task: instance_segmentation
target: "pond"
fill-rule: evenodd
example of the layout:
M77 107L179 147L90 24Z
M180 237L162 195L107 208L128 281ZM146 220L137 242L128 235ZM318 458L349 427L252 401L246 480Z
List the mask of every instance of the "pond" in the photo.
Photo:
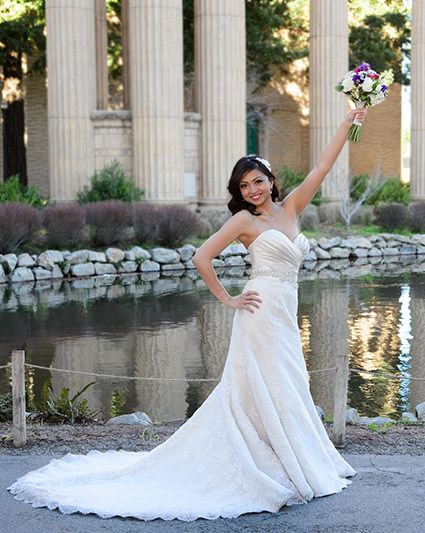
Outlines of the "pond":
M215 299L193 272L177 278L152 279L133 276L117 279L110 277L62 282L0 286L0 366L9 363L11 349L25 348L28 363L83 372L155 378L181 378L181 381L131 381L114 378L97 378L97 383L86 391L90 406L103 411L105 417L137 410L146 412L155 420L161 421L188 417L209 395L221 374L230 338L233 312ZM350 374L348 403L364 416L386 415L400 417L401 413L425 400L425 382L408 380L410 376L425 377L425 275L412 265L389 265L389 269L359 277L302 272L299 288L299 323L308 369L313 370L335 367L335 355L350 353L350 368L400 375L406 379L398 380L355 373ZM69 374L27 368L28 384L37 398L44 382L50 378L56 393L68 386L73 394L95 378L80 374ZM334 372L311 373L310 380L314 401L328 414L333 411ZM222 280L232 294L238 293L246 281L245 274L229 271ZM0 370L0 394L10 390L10 370ZM200 378L212 381L192 381Z

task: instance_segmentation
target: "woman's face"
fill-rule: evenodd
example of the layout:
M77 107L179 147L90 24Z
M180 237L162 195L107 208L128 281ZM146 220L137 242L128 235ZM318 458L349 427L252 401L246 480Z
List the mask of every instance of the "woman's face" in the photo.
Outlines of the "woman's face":
M268 177L259 170L258 169L254 169L247 172L241 179L239 183L239 187L243 200L257 206L259 206L271 197L272 184Z

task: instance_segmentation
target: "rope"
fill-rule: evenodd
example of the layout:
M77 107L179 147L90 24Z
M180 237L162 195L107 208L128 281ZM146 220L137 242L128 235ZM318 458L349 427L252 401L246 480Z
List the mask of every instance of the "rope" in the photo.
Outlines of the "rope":
M333 368L329 368L317 370L312 370L308 371L309 374L316 373L318 373L330 371L335 371L336 369L336 367L331 367Z
M0 366L0 370L2 369L11 368L11 364L6 365Z
M349 369L350 372L353 372L367 374L375 376L379 376L388 377L400 380L412 380L425 381L425 378L417 377L411 377L401 376L389 374L374 372L362 370L353 369Z

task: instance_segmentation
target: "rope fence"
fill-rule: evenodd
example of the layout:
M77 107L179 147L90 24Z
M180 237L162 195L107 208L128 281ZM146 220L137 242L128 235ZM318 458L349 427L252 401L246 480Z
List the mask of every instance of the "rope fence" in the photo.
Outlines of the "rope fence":
M127 376L71 370L25 363L25 350L13 350L12 355L12 362L6 365L1 365L0 369L12 369L13 431L15 448L25 446L26 442L25 382L25 367L65 373L82 375L100 378L119 379L136 381L177 382L218 382L219 378L168 378ZM343 446L345 437L346 411L349 375L351 372L402 380L410 380L425 381L425 378L396 375L349 368L349 355L342 355L336 357L336 366L324 369L310 370L309 374L321 373L333 371L336 376L335 385L332 440L336 446Z

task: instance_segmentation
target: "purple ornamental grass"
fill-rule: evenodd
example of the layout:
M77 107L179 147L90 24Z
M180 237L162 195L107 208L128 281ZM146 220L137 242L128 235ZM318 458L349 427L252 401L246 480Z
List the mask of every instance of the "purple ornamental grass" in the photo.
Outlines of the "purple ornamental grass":
M117 200L108 200L104 201L87 204L86 209L86 221L90 228L93 244L96 246L107 246L117 244L124 240L128 227L131 223L131 206L127 203Z
M30 243L33 238L41 229L41 214L38 209L30 205L16 202L5 202L0 205L0 253L4 254L15 252L20 246Z
M48 207L44 210L42 215L43 221L43 225L46 231L46 241L50 247L61 248L71 247L81 243L84 239L85 219L85 210L82 206L75 204L61 204Z

